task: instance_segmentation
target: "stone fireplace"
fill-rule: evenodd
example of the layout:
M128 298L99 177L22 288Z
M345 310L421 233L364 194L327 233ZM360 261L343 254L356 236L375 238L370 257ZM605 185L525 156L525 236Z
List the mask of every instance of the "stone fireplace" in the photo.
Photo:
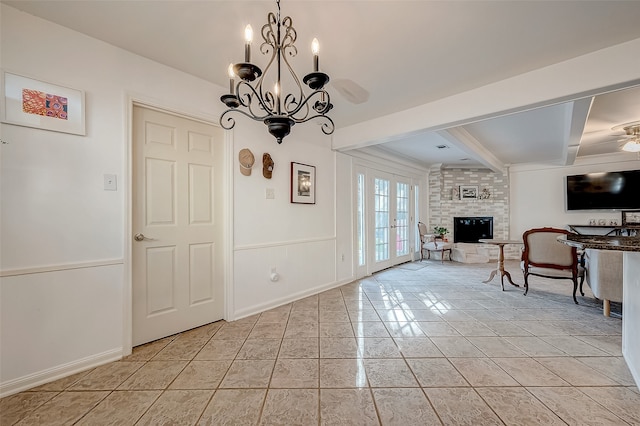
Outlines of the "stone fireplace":
M450 168L435 167L430 170L428 183L429 217L429 229L438 226L445 226L450 232L449 238L457 242L454 218L458 217L477 218L492 218L492 237L498 239L509 239L509 184L508 171L504 173L497 173L487 169L478 168L474 169ZM509 259L520 259L520 246L505 246L505 257ZM488 249L492 259L498 259L498 247L483 245L484 248ZM467 198L468 191L461 198L460 191L461 186L466 189L471 188L471 193L475 191L477 198Z

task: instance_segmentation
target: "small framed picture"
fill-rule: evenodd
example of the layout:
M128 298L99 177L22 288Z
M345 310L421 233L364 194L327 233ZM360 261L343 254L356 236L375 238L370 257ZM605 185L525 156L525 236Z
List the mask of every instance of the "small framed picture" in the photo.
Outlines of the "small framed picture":
M85 135L85 112L84 108L85 96L83 91L53 84L2 70L2 77L1 120L5 123L59 132L81 135Z
M315 187L316 173L315 166L314 166L293 162L291 164L291 203L311 204L315 204Z
M633 211L622 211L622 226L627 226L640 227L640 210L637 210Z
M478 198L478 186L460 185L460 192L459 190L461 200L476 199Z

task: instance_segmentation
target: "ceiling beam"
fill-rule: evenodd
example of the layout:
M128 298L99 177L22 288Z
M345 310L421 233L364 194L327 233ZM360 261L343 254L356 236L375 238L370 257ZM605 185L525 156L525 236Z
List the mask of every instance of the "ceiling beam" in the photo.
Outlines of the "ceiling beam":
M456 127L436 132L439 134L439 135L471 157L478 161L486 167L495 172L503 173L505 169L506 165L497 158L474 137L462 127Z
M411 161L392 152L391 153L377 147L366 147L361 149L351 150L343 153L347 155L365 160L371 163L387 166L392 173L397 173L397 169L405 171L414 174L423 174L429 170L426 166L418 162Z
M563 166L573 165L576 159L582 137L584 130L594 98L595 97L589 97L577 100L566 105L569 110L567 112L567 134L565 140L566 142L563 148L563 153L562 157L564 160Z
M566 102L636 85L640 83L640 61L637 54L640 49L640 38L593 52L555 64L409 109L339 129L334 132L332 140L332 148L341 151L388 141L403 135L458 126L485 119L545 106Z

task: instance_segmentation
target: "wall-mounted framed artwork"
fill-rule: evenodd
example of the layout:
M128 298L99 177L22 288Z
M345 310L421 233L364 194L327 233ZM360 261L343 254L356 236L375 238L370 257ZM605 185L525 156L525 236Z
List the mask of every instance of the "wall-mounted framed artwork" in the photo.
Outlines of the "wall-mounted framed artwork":
M84 91L53 84L7 71L2 69L2 96L1 121L5 123L59 132L82 135L86 135L85 126L85 96Z
M314 166L293 162L291 162L291 203L311 204L315 204L315 192L316 170Z
M478 186L468 185L460 185L460 190L459 192L461 201L462 200L466 200L477 199L478 197Z

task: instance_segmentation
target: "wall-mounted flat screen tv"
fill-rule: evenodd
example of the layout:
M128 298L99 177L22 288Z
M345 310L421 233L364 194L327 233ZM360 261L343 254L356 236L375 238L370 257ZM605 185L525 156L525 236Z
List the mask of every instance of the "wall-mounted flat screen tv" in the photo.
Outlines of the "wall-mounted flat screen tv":
M567 176L566 181L566 194L567 210L615 210L640 209L640 170L595 173Z

